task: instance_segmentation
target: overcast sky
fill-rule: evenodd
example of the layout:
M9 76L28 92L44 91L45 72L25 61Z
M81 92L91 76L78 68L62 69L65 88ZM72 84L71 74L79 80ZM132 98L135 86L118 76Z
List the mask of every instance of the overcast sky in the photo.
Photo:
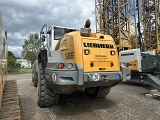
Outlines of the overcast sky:
M91 21L91 25L92 31L95 31L96 26L95 25L95 13L94 15L95 9L94 0L0 0L0 11L2 15L3 23L8 32L8 47L9 51L12 51L16 57L21 57L22 46L25 38L28 38L29 34L33 32L38 32L39 34L39 31L44 24L51 25L55 25L67 27L78 28L78 29L84 26L86 19L90 19Z

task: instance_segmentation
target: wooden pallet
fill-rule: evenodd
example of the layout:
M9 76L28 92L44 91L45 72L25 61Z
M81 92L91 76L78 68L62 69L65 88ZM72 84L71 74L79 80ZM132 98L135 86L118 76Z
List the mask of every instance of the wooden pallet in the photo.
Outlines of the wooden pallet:
M9 80L11 81L7 81L5 86L4 88L2 100L2 106L0 110L0 119L5 120L20 120L20 109L19 105L18 90L16 80Z

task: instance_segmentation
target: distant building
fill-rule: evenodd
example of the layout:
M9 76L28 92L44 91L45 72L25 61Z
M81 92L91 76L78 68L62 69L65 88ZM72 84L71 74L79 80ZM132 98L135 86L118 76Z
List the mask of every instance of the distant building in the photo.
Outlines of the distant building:
M31 62L26 60L27 59L17 59L17 62L21 64L21 68L31 68Z

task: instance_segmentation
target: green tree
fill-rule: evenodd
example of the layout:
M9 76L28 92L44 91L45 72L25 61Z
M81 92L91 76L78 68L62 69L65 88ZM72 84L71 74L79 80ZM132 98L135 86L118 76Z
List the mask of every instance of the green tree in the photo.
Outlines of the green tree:
M8 51L8 73L18 73L21 67L21 64L17 62L17 59L11 51Z
M29 35L29 38L24 40L24 45L22 46L23 48L22 54L21 54L23 58L29 60L27 61L31 61L31 64L33 64L37 57L38 52L40 47L40 42L39 35L37 33L33 33Z

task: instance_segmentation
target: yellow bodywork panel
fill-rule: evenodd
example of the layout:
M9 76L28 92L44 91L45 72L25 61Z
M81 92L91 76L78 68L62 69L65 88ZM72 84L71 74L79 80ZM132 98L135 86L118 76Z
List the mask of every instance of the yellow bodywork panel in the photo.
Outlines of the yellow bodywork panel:
M67 34L62 37L60 45L60 49L62 52L63 57L66 63L67 62L73 62L83 67L85 73L86 72L91 72L116 71L120 71L120 68L118 55L116 46L111 36L107 35L99 34L88 34L88 36L84 36L79 32L72 32Z
M74 58L73 54L74 56L74 46L73 37L68 35L65 36L64 35L61 41L60 48L60 49L62 52L63 57L65 60L65 62L75 62Z
M138 60L133 60L135 61L130 61L129 64L131 71L138 71L139 70L138 67Z
M86 38L82 38L82 46L83 54L82 52L83 58L83 62L84 70L85 72L102 71L119 71L119 63L118 54L117 54L115 46L113 41L111 40L113 39L100 39ZM89 50L89 54L87 55L85 55L85 51ZM111 48L104 45L113 45L113 48ZM114 55L111 55L111 52L114 52Z

